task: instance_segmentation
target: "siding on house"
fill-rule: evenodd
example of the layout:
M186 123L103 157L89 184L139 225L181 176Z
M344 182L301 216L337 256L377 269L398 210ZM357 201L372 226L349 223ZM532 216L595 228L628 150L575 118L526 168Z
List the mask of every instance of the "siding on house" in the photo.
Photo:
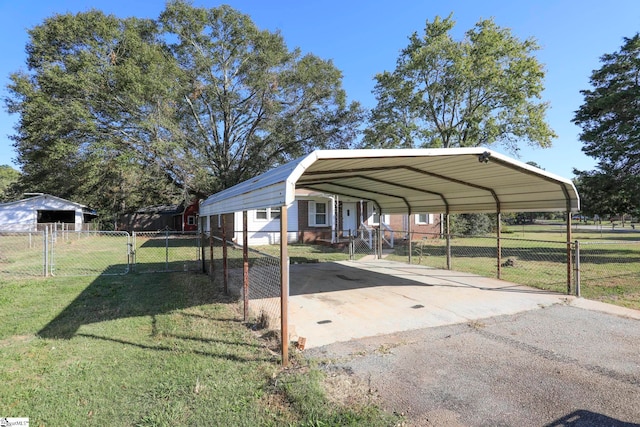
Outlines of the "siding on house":
M120 215L117 228L118 230L135 231L156 231L160 230L189 231L198 231L198 219L199 201L196 200L185 207L183 204L177 205L162 205L146 207L132 213Z

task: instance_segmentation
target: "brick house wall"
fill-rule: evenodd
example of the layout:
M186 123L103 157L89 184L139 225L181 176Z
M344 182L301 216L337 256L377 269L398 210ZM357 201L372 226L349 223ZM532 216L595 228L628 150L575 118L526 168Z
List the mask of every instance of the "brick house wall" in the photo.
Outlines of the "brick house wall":
M309 226L309 200L298 200L298 226L299 228L298 233L300 242L305 243L313 243L319 240L331 241L331 225L323 226Z

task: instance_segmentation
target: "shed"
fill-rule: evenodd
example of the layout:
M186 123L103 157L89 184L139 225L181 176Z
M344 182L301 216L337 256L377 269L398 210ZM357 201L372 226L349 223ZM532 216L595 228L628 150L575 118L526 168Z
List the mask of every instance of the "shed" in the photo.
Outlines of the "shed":
M85 224L97 217L97 212L84 205L47 194L38 194L31 197L16 201L0 204L0 231L36 231L43 228L45 224L59 223L66 224L68 229L82 230Z

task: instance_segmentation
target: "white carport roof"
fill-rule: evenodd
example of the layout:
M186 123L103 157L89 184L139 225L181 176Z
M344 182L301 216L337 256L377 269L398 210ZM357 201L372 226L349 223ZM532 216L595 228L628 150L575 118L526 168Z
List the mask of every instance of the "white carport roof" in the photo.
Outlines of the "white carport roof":
M573 183L569 180L484 148L450 148L445 149L381 149L359 150L319 150L207 198L200 206L200 215L210 215L289 205L294 201L296 187L342 196L374 201L384 213L452 213L550 211L579 211L579 197Z

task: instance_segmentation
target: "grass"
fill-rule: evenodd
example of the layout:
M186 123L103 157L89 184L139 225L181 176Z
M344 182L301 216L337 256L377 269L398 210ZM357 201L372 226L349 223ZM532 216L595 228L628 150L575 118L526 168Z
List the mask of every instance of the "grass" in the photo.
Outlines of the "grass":
M259 337L241 322L238 302L222 294L206 275L183 273L58 278L0 281L0 383L4 386L0 398L0 415L5 416L29 417L31 424L53 426L76 425L166 426L171 425L297 426L342 425L394 425L397 419L381 411L370 402L345 405L330 400L324 388L325 375L299 358L293 368L282 370L278 358Z
M597 230L578 226L572 228L571 242L580 241L581 265L581 296L640 310L640 230L603 227ZM501 279L561 293L567 293L567 237L565 225L559 223L541 225L537 224L507 227L501 240L502 254ZM497 277L497 253L495 236L487 237L456 237L452 239L452 269L492 277ZM412 262L437 268L446 268L445 239L426 239L414 242ZM406 246L398 246L389 259L405 262L409 260ZM513 262L505 263L509 258Z
M331 262L349 260L348 249L339 249L324 245L298 244L288 244L287 247L289 257L291 263L318 262ZM279 256L279 245L261 245L252 248L264 253L274 256Z

